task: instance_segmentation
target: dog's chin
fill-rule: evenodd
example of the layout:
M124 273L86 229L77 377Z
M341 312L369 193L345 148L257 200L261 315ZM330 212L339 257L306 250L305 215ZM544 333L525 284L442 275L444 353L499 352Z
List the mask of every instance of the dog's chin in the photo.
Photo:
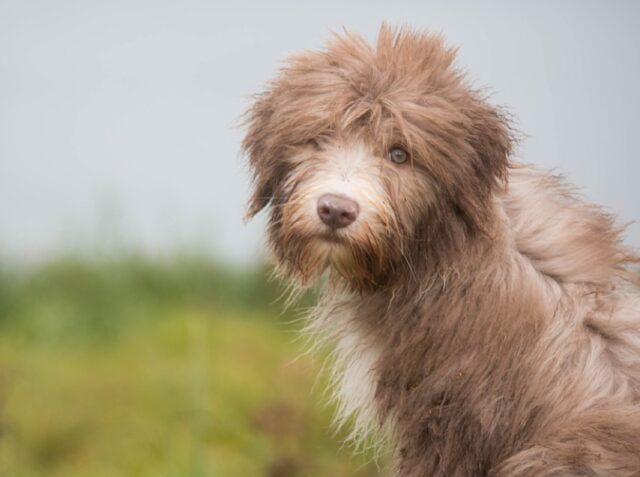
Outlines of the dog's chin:
M310 234L297 230L290 234L280 251L282 271L304 287L313 284L328 270L347 281L354 289L363 289L375 287L380 274L377 269L383 259L381 249L376 247L377 243L372 241L360 241L355 237L340 231L325 230Z
M334 271L345 280L351 283L356 283L369 280L371 274L370 270L363 269L363 261L361 256L365 250L362 246L348 237L333 232L329 232L318 236L313 246L317 247L318 254L324 258L323 265L321 268L320 274L326 270L330 270Z
M298 254L298 260L294 267L295 271L293 274L302 285L307 285L312 283L319 279L327 270L335 270L339 274L346 277L350 274L353 276L353 268L354 260L353 251L347 239L333 232L324 232L308 238L300 254Z
M311 246L317 249L316 254L324 257L323 267L323 271L328 268L332 268L338 271L346 271L348 266L353 263L353 252L347 239L332 232L328 232L319 235Z

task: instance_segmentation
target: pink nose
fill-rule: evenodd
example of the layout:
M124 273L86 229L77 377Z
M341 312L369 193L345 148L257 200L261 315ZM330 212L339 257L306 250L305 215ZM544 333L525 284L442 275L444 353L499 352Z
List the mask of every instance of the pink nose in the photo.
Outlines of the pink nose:
M318 199L317 206L317 214L324 223L333 229L343 228L355 221L359 212L359 207L358 203L343 196L332 194L324 194Z

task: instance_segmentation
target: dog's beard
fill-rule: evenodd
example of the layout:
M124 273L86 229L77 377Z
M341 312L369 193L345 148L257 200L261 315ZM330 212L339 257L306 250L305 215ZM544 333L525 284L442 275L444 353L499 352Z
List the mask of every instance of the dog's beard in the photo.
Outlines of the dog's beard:
M330 264L333 270L350 284L354 288L358 290L371 289L382 284L382 278L387 274L385 266L387 262L383 249L379 243L375 241L356 241L354 240L345 245L333 246L330 258Z
M331 253L331 248L326 244L319 242L317 238L312 235L298 232L290 232L275 243L275 247L279 262L279 267L283 273L295 279L300 285L304 286L308 285L320 277L330 264L329 260Z
M353 288L359 290L375 288L388 273L388 267L389 259L386 255L385 240L370 233L355 233L339 235L331 233L313 233L294 227L286 230L274 243L281 271L285 274L292 277L302 286L306 286L317 280L327 270L333 271Z

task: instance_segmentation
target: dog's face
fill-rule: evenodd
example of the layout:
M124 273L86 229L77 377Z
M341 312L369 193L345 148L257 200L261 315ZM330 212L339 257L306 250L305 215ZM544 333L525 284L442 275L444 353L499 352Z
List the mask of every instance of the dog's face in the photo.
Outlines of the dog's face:
M408 31L395 33L383 25L375 48L353 34L335 38L324 51L295 55L248 112L248 131L244 144L254 176L254 192L247 209L249 218L270 204L269 239L282 270L305 284L330 266L358 287L379 287L395 274L412 269L418 259L429 253L429 248L456 239L456 230L471 234L481 232L486 224L491 193L505 172L511 145L508 127L500 114L486 103L480 94L468 87L461 73L451 66L456 52L443 46L440 38Z

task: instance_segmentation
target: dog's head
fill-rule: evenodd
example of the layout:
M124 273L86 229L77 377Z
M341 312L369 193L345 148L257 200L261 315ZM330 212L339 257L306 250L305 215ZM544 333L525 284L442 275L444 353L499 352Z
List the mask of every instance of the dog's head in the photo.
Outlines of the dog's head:
M456 241L462 235L486 233L491 193L506 173L511 145L509 128L500 112L486 103L483 95L469 86L462 73L453 66L456 50L445 47L438 36L407 30L394 31L383 25L375 47L353 34L336 35L323 51L306 52L291 57L284 68L257 99L247 114L248 131L243 144L253 174L254 190L248 206L248 218L270 205L269 238L281 268L304 284L330 266L358 287L379 287L395 275L410 269L432 248Z

